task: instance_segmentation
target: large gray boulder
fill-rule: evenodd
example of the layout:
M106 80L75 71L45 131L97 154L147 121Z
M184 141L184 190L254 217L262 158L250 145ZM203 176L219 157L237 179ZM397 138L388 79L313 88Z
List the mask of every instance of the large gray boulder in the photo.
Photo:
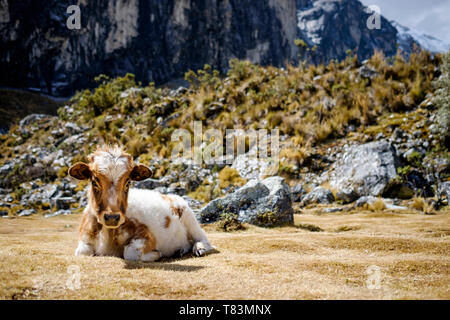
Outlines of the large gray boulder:
M330 186L338 192L345 189L347 194L351 189L359 196L369 195L374 196L381 196L393 183L397 175L397 168L399 165L399 160L396 154L396 151L392 144L385 140L349 147L333 165L329 178ZM352 195L353 199L356 196Z
M234 192L224 197L213 200L196 214L197 218L200 223L211 223L222 219L224 215L232 214L237 215L237 219L241 222L245 222L261 226L272 226L285 224L293 222L293 210L291 205L290 190L283 178L276 176L259 181L257 180L251 180L245 185Z

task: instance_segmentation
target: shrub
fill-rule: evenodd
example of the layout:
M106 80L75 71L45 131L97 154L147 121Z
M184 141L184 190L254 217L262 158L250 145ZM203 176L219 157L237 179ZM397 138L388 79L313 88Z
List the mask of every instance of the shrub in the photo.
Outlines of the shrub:
M217 228L218 230L228 232L240 230L244 230L246 229L238 219L238 218L237 214L230 213L226 212L221 214L221 219L219 220L217 224Z
M380 198L377 199L377 200L370 204L369 205L369 210L374 211L381 211L386 209L386 206L384 200Z
M211 65L205 64L203 69L199 69L196 74L192 69L185 73L185 80L189 82L192 87L199 87L215 89L220 82L220 71L212 69Z
M414 209L422 212L426 214L431 214L433 211L433 207L429 204L427 202L424 198L418 197L416 198L414 198L411 207Z
M226 166L219 173L219 187L222 189L226 188L230 186L242 186L247 182L246 179L242 178L237 170L233 168Z
M135 77L133 74L128 73L123 77L118 77L114 79L111 79L107 76L102 74L95 78L96 83L97 82L101 84L92 92L88 90L83 91L78 97L78 106L88 114L92 116L98 116L118 103L120 94L125 90L136 86Z

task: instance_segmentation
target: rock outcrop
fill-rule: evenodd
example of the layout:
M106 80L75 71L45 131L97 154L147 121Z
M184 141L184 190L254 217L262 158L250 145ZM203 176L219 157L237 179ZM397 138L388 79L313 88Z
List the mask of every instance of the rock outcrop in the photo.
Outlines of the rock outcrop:
M347 50L352 50L362 60L366 59L373 54L374 49L378 49L383 50L386 55L393 55L396 51L396 39L397 31L385 17L380 16L380 29L369 29L367 26L367 21L372 14L357 0L349 0L345 1L337 0L318 0L314 1L306 0L298 1L297 15L299 31L309 50L302 50L302 56L314 62L327 62L333 59L344 59L347 54Z
M316 187L310 192L305 196L303 197L302 201L302 205L306 205L315 203L316 204L329 204L333 202L334 202L335 198L331 191L321 187Z
M37 88L42 91L57 95L71 95L75 89L91 87L93 78L99 74L106 73L115 76L130 72L140 81L162 83L172 79L181 77L190 69L197 70L207 63L222 71L226 70L230 58L249 59L255 63L281 65L288 61L297 62L298 51L294 43L297 34L295 1L262 0L258 1L245 0L209 1L170 0L164 1L112 0L80 1L81 28L71 30L65 25L70 15L66 11L70 3L55 0L37 1L20 1L2 0L0 7L0 40L2 47L0 54L0 85Z

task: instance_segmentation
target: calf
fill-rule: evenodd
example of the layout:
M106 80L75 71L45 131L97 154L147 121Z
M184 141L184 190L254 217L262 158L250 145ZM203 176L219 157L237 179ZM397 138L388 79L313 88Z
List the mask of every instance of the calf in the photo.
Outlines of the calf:
M76 162L68 171L69 175L79 180L90 180L90 186L88 192L88 204L84 211L79 232L79 242L75 254L82 255L117 256L130 260L154 261L162 257L168 257L178 253L184 254L192 249L193 253L198 256L202 255L212 249L204 231L200 227L193 213L184 199L175 195L164 195L154 191L129 188L132 181L139 181L148 178L151 174L150 169L141 164L134 164L131 156L120 148L107 146L98 149L88 157L89 163Z

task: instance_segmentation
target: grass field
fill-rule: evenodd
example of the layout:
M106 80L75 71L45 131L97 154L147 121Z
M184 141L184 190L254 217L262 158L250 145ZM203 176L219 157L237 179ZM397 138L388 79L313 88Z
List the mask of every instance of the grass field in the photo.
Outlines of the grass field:
M77 230L81 215L62 216L53 218L32 217L0 220L0 299L7 299L450 299L450 216L448 212L435 215L426 215L415 213L402 214L389 212L372 212L368 211L320 215L310 212L295 215L295 226L269 229L248 226L247 230L228 233L218 231L214 225L204 226L210 240L217 248L216 252L200 258L190 256L179 259L168 259L154 263L127 262L119 258L109 257L77 257L73 255L77 242ZM371 281L378 276L379 282Z

